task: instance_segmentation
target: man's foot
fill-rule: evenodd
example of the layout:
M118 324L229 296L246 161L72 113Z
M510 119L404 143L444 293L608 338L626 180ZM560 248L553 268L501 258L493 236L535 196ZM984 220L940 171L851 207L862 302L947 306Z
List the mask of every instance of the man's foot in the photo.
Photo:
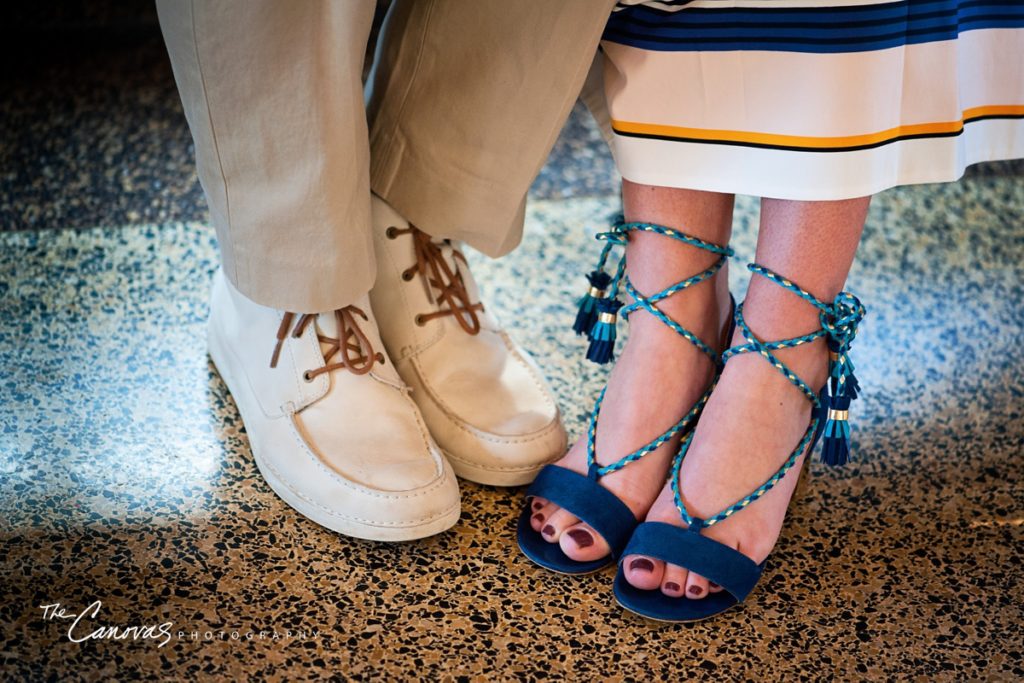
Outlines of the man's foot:
M445 531L457 522L460 512L460 497L454 472L435 447L418 410L383 349L368 298L332 313L306 316L268 309L245 298L218 270L214 280L208 335L209 353L239 408L257 465L272 489L297 511L331 530L359 538L386 541L413 540Z
M738 355L728 362L699 422L680 472L680 492L689 514L702 518L713 515L754 491L776 472L804 435L811 417L811 405L806 396L756 352ZM788 505L796 486L806 452L785 477L759 500L724 521L706 528L700 533L741 552L759 564L770 554L781 532ZM632 555L624 558L623 569L627 582L643 590L660 590L667 596L699 599L722 589L694 573L654 558ZM797 333L813 331L817 327L816 310L781 290L773 294L773 306L754 311L744 307L754 333L767 340L792 337L796 325ZM823 338L809 344L772 352L812 388L822 387L827 377L827 349ZM686 527L676 506L670 484L666 483L646 516L646 520ZM732 344L746 342L738 330Z
M531 482L540 468L564 452L567 438L553 394L533 360L508 335L481 302L475 282L462 255L449 240L435 239L414 227L376 195L372 200L374 241L378 268L377 279L370 296L379 321L382 339L403 381L408 384L430 431L458 475L471 481L495 486L516 486Z
M597 425L595 444L597 464L608 465L652 440L685 416L704 393L714 377L714 363L704 352L647 312L639 310L631 316L629 339L611 374ZM630 235L630 262L656 264L629 274L639 291L649 295L678 280L680 275L704 271L718 257L654 234L635 233ZM720 352L730 313L727 273L724 268L713 277L659 303L658 308ZM614 494L641 520L659 492L679 443L679 435L624 468L601 477L600 484ZM557 543L568 558L585 563L607 556L611 548L593 528L579 520L571 511L536 497L531 502L531 527L550 543ZM585 434L556 465L581 473L587 473L587 439ZM669 251L679 257L674 260L662 257Z

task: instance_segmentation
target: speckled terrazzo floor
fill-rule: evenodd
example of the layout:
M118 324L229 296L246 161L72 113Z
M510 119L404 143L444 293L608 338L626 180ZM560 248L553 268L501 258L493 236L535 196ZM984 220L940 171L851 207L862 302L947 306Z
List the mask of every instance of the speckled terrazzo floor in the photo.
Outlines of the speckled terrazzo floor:
M0 676L17 679L290 679L334 676L358 679L791 680L1019 680L1024 677L1024 364L1019 351L1024 341L1024 174L1017 163L988 166L959 184L899 189L876 200L850 284L871 309L854 355L866 393L854 416L857 462L841 471L815 466L807 494L796 503L765 580L742 610L690 627L659 626L623 613L610 598L611 573L575 580L540 571L514 551L514 519L522 493L465 484L463 521L447 534L414 544L388 545L346 540L298 517L269 491L255 468L234 404L206 358L202 332L208 282L217 258L187 159L170 158L161 172L169 180L140 193L93 195L115 163L102 154L55 148L53 165L95 175L79 211L55 203L59 187L33 195L31 172L3 176L3 229L0 241L0 587ZM605 374L582 360L582 344L566 329L595 245L591 237L615 209L606 155L588 145L595 134L584 118L574 118L534 189L523 247L498 263L470 254L488 300L547 372L575 435ZM90 626L171 624L171 642L67 641L68 620L46 619L41 606L58 602L76 614L97 600L102 603ZM743 199L737 212L737 265L752 255L757 206ZM168 125L124 143L159 146L181 137L181 120ZM153 110L175 112L156 75ZM101 134L116 139L117 120Z

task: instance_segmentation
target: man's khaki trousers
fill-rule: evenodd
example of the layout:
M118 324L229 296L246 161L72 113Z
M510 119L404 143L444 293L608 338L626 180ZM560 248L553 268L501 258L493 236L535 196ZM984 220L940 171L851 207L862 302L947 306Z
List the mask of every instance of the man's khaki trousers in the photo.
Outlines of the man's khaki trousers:
M365 106L362 79L364 56L376 4L374 0L157 0L160 21L195 146L199 178L207 196L220 245L225 273L242 293L264 306L299 312L323 312L348 305L370 289L376 276L370 226L370 189L428 234L458 239L493 257L509 252L521 239L525 193L549 152L584 82L614 0L397 0L382 28Z

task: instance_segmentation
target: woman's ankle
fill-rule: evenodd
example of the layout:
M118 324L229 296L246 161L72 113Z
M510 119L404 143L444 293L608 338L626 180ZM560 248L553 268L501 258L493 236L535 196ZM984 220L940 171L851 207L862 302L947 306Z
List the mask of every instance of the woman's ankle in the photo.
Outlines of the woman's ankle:
M698 337L714 351L719 354L727 347L730 340L727 336L733 311L727 278L727 266L710 279L656 304L657 308L675 322ZM643 309L639 309L630 314L629 327L629 339L641 340L644 347L659 346L683 353L693 351L708 359L709 367L714 367L714 361L701 352L688 340Z
M762 341L774 341L796 337L814 332L821 328L819 309L796 295L763 278L755 276L751 281L743 306L743 315L752 332ZM798 276L793 276L795 281L799 282Z
M755 277L752 281L743 305L743 317L752 332L762 343L790 339L813 333L821 329L820 311L811 304L770 282ZM827 345L823 337L791 348L773 350L772 354L789 367L814 390L820 389L827 378ZM737 329L734 334L732 345L748 343L741 330Z

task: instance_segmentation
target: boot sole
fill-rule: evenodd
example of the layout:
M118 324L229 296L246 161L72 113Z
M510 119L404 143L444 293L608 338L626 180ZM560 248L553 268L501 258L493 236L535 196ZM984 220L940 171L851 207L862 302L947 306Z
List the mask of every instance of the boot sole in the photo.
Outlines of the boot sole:
M454 456L448 451L441 447L441 452L448 461L459 478L478 484L499 487L516 487L530 484L536 477L539 472L547 463L542 463L529 469L517 470L493 470L469 463Z

